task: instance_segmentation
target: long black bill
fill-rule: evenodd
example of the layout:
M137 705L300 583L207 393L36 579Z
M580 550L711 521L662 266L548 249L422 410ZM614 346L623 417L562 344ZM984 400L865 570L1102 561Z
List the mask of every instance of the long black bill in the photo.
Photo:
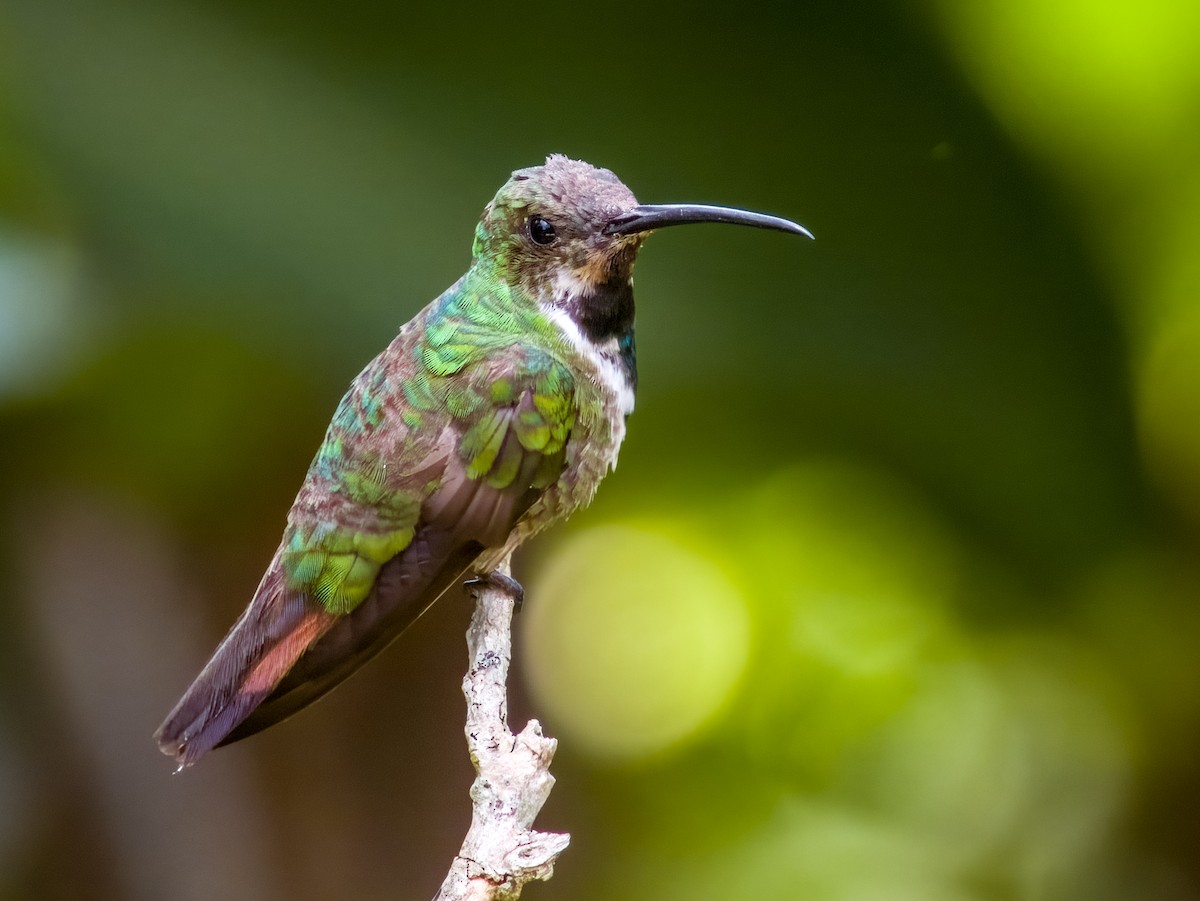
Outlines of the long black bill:
M662 204L658 205L641 205L615 218L604 227L604 234L628 235L675 225L712 222L728 223L787 232L814 238L805 227L786 219L766 214L725 207L699 204Z

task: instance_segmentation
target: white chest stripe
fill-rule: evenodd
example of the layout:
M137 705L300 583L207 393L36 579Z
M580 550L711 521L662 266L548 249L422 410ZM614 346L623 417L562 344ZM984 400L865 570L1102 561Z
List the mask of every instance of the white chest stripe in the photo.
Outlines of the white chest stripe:
M624 435L624 418L634 410L635 394L621 363L619 350L615 337L599 346L584 337L575 322L561 309L547 310L548 318L555 322L575 347L591 366L597 381L603 388L610 402L620 416L617 426L619 435Z

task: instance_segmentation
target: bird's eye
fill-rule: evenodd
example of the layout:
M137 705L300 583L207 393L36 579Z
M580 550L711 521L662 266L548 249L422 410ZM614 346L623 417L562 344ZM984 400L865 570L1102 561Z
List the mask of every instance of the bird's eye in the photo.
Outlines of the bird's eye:
M544 218L539 216L534 216L530 218L528 225L530 237L535 243L543 246L552 244L556 239L556 233L552 224Z

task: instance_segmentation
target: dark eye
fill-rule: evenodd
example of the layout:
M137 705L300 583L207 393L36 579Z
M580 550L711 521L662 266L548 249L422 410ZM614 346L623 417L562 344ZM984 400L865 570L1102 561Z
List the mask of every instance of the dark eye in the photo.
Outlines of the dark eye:
M529 224L529 233L531 238L536 244L543 245L548 245L552 243L556 240L556 233L552 224L544 218L539 216L530 217Z

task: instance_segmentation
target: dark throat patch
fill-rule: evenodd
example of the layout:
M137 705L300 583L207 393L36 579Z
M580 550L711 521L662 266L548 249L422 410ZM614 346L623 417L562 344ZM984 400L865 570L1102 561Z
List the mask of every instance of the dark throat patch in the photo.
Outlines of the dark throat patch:
M600 348L614 338L617 342L619 357L633 387L637 385L636 354L634 339L635 308L631 281L626 278L603 282L589 296L572 298L568 308L569 314L579 327L582 335Z

